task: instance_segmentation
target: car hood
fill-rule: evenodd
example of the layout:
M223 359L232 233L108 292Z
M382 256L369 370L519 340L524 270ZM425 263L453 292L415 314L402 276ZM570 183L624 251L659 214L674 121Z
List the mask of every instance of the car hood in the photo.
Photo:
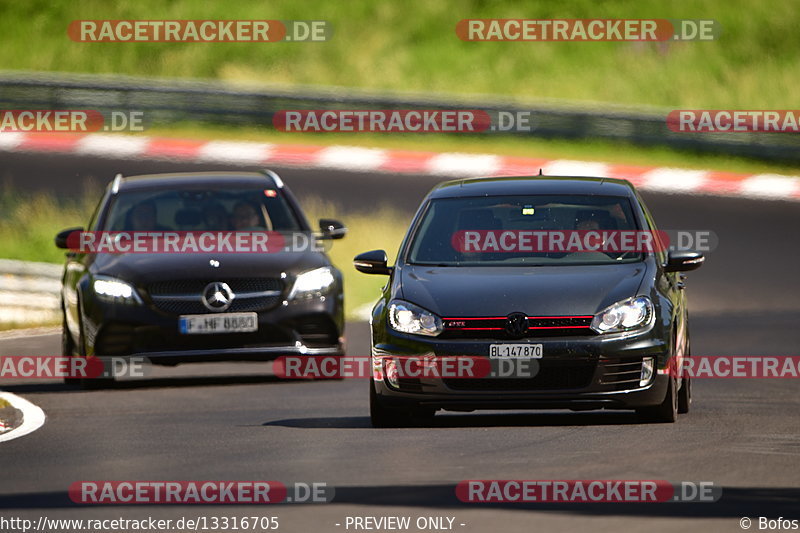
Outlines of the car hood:
M475 316L505 316L513 312L522 312L530 316L591 315L619 300L635 296L647 269L644 262L624 264L567 266L516 267L440 267L404 265L401 272L401 297L444 317Z
M115 277L132 283L137 286L144 286L156 281L183 279L207 279L223 281L228 278L280 277L281 273L285 273L291 278L304 271L329 264L325 256L316 252L280 252L265 254L203 254L199 253L175 254L96 254L90 268L94 275L100 274ZM212 260L218 261L219 266L215 267L211 265Z

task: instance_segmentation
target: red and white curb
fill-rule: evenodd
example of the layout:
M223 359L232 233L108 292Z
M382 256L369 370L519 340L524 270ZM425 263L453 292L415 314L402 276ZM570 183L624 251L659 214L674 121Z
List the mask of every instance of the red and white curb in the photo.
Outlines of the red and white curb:
M4 432L0 432L0 443L12 440L29 434L35 431L44 425L46 418L44 411L39 407L25 399L16 395L6 392L0 392L0 399L4 400L23 413L22 423L17 427Z
M233 165L277 165L307 168L322 168L358 172L465 177L516 175L537 175L540 169L547 175L610 177L627 179L643 190L685 194L705 194L779 200L800 200L800 177L775 174L752 174L617 164L598 162L476 154L394 150L346 146L325 146L224 141L212 141L101 134L77 134L1 132L0 137L0 151L19 152L51 152L100 157L223 163Z

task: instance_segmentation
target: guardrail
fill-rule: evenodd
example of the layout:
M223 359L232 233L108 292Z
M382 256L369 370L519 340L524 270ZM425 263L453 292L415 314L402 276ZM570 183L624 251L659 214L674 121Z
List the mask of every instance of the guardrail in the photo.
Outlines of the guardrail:
M668 130L665 119L671 109L613 106L602 104L602 108L548 101L525 103L488 97L471 98L446 95L402 95L350 89L286 88L273 87L254 89L237 88L219 83L194 81L47 73L0 72L0 109L92 109L107 113L114 111L143 111L145 124L168 124L186 122L206 122L218 124L250 125L271 128L273 115L278 111L290 109L442 109L455 110L480 109L488 111L531 112L534 126L531 131L498 133L493 134L570 139L598 139L751 157L760 159L800 162L800 135L785 133L681 133Z
M51 322L59 319L61 279L63 267L55 264L0 259L0 323L26 324Z

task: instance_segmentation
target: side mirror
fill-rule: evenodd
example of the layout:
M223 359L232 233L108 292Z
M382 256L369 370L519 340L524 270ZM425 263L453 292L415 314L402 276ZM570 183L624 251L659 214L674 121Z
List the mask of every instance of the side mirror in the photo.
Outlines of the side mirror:
M393 271L393 267L387 266L388 259L385 250L374 250L360 254L354 258L354 265L357 270L363 273L370 274L377 274L390 275Z
M668 255L667 263L665 266L665 272L681 272L694 270L701 267L705 260L704 254L698 252L684 251L671 251Z
M319 225L322 239L341 239L347 234L347 228L339 221L331 219L319 219Z
M56 247L63 249L69 249L68 239L70 235L74 232L79 232L83 231L83 227L73 227L75 228L66 229L58 233L55 238L55 243Z

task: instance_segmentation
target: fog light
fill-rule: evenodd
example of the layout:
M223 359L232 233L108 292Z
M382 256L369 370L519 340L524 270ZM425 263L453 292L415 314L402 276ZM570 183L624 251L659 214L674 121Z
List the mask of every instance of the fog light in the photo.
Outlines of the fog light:
M651 380L654 374L654 357L647 357L643 359L639 386L644 386L648 384Z
M399 378L398 374L397 363L395 360L387 358L388 359L384 359L384 372L385 378L392 387L399 388Z

